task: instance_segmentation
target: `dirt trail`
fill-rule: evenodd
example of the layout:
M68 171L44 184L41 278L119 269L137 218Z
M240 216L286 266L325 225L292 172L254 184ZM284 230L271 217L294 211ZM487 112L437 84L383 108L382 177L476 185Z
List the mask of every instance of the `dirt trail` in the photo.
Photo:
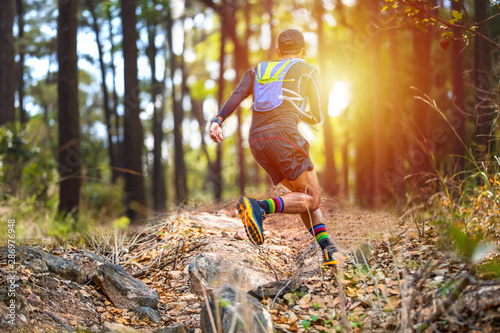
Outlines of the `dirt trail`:
M46 245L41 249L72 261L86 268L91 275L97 266L88 250L99 254L105 261L119 263L130 274L143 282L158 294L159 302L156 308L162 320L154 323L140 317L130 309L118 309L103 291L92 282L82 285L73 283L33 265L20 265L17 272L23 316L18 328L33 332L59 331L62 326L99 331L106 322L117 323L154 332L159 328L181 324L194 328L199 327L203 298L192 289L193 280L188 268L195 259L218 257L230 262L229 269L247 266L266 276L267 281L298 279L300 288L272 297L263 298L262 303L271 314L276 327L287 332L386 331L412 324L400 314L404 299L414 291L416 279L421 279L423 274L419 266L428 261L433 271L423 278L429 280L428 284L420 284L419 296L413 300L421 307L413 321L421 321L434 312L434 305L425 303L438 297L436 283L446 284L461 278L466 265L452 258L446 258L435 248L436 234L430 229L420 238L406 226L399 226L397 217L389 212L364 210L338 200L323 198L322 208L328 233L348 259L336 272L326 271L321 268L322 259L315 241L304 227L298 215L272 214L266 219L264 225L266 242L258 247L250 243L244 232L233 202L210 205L180 212L159 219L140 234L129 235L129 240L117 242L113 235L96 233L86 245L64 249L58 246ZM490 301L500 298L489 295L483 308L473 310L481 314L473 320L491 322L496 312L485 312L484 308L494 309L500 305ZM368 266L359 265L356 253L357 248L366 249ZM7 262L4 255L0 264L5 279L7 272ZM0 315L5 316L7 309L0 302ZM220 280L231 278L232 274L219 275ZM471 295L480 292L466 289L464 293ZM0 323L2 331L8 331L8 326ZM487 291L500 295L500 289Z

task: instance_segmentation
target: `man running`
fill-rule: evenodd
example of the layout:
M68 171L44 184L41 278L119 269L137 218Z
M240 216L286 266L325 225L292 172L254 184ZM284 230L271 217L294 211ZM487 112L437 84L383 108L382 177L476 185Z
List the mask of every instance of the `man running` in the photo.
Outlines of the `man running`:
M297 126L301 120L313 125L323 122L318 86L319 78L317 69L303 60L306 53L306 47L302 33L294 28L282 32L278 38L277 54L281 60L277 62L264 62L247 71L236 90L231 95L215 118L211 121L210 136L217 144L223 140L222 123L249 95L253 95L253 114L249 137L250 148L253 156L269 175L275 185L280 183L291 191L283 196L259 201L253 198L241 197L236 204L247 234L251 241L258 245L264 243L264 237L262 223L268 213L300 214L305 226L320 245L324 255L324 266L333 266L338 263L332 256L337 250L328 237L320 208L321 195L319 183L308 154L309 144L302 136ZM311 112L305 112L303 107L308 100Z

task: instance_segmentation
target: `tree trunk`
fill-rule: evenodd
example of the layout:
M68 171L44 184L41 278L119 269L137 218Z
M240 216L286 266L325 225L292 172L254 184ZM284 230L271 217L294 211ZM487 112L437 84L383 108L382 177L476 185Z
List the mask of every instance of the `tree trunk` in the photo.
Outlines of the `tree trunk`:
M115 146L113 142L112 136L113 130L111 122L111 110L109 104L109 96L107 87L106 82L106 67L104 61L104 56L100 36L100 28L98 24L94 6L93 0L86 0L87 4L93 20L92 25L95 34L99 57L99 61L101 74L101 86L103 97L103 106L105 117L105 123L107 128L108 146L108 151L110 162L110 166L112 174L112 183L115 183L118 176L117 171L117 166L115 160L116 155L115 152Z
M59 203L59 213L76 215L78 211L81 186L81 176L82 160L80 152L80 136L78 90L78 75L76 43L77 29L78 0L59 0L57 47L57 53L59 66L58 75L58 120L59 144L58 163L60 176Z
M268 52L268 58L271 59L275 56L276 50L275 52L276 44L276 38L274 34L273 15L273 0L266 0L265 2L266 10L269 16L270 42L270 46Z
M250 66L248 60L248 49L246 43L246 41L242 43L238 38L236 28L236 6L234 3L230 3L227 12L227 30L234 46L234 55L235 63L234 63L236 74L234 82L237 86L241 79ZM238 125L237 130L237 150L239 169L238 185L240 190L240 194L244 195L245 191L246 175L245 159L244 156L242 130L242 110L239 106L236 111Z
M456 174L464 170L465 154L465 114L465 93L463 73L464 73L464 57L463 50L465 46L461 40L451 40L452 72L453 94L453 117L450 121L459 137L455 135L452 136L452 142L453 146L452 150L454 157L454 167L453 174ZM463 7L463 0L453 1L451 6L452 10L460 11ZM462 31L456 28L452 30L456 36L459 36Z
M405 192L404 181L404 162L405 164L404 135L402 129L404 110L402 107L403 102L401 87L401 80L399 60L399 48L397 40L397 30L389 31L391 72L391 93L392 106L391 111L393 115L392 119L393 139L393 155L392 180L394 188L394 192L395 198L398 204L403 200Z
M337 175L334 157L333 132L332 126L328 112L329 95L329 91L332 82L328 78L326 67L328 53L325 47L325 42L323 28L323 22L322 18L324 10L321 0L315 0L315 19L317 23L318 49L318 55L321 78L322 80L320 88L321 103L322 111L324 114L323 130L324 134L325 156L326 162L324 174L324 184L323 188L328 195L333 196L337 195Z
M15 121L15 81L15 54L13 34L14 12L14 0L2 0L0 3L0 125Z
M345 130L344 135L344 143L342 147L342 161L343 183L343 195L346 200L350 199L349 198L349 147L351 139L350 136L350 131ZM349 122L348 115L348 108L345 109L343 116L343 122L346 127Z
M380 33L376 33L372 38L371 61L372 85L372 99L371 103L374 120L373 124L374 138L373 142L374 160L374 204L375 208L380 208L382 204L386 201L387 193L386 181L387 171L387 142L385 134L386 130L385 126L387 119L384 111L384 107L381 101L381 87L378 81L382 75L381 48L381 39ZM380 11L379 2L370 1L370 18L376 23Z
M225 82L224 78L225 66L224 66L226 51L225 53L226 35L226 30L227 20L224 14L221 14L221 29L220 31L221 35L220 48L219 67L218 90L218 109L220 110L223 105ZM223 142L217 144L216 149L216 159L213 170L214 174L214 198L218 201L220 201L222 197L223 180L222 179L222 148Z
M18 21L18 29L19 51L19 57L17 78L18 82L18 94L20 122L23 124L27 122L27 115L24 106L24 89L25 84L24 79L25 52L24 37L24 7L23 0L16 0L16 6Z
M187 199L188 192L187 191L186 171L184 159L183 141L182 132L183 111L182 100L178 101L175 95L174 75L177 68L173 46L172 30L173 22L170 9L168 9L167 20L167 36L169 47L170 77L172 84L172 100L174 123L174 165L176 197L176 204L178 205Z
M484 159L486 154L491 152L491 135L494 110L492 103L492 98L490 82L491 62L490 58L491 54L490 44L480 38L475 38L474 69L474 75L477 116L476 141L478 145L478 159ZM475 0L475 21L479 23L487 19L489 9L487 0ZM477 24L478 28L477 31L482 34L488 37L488 30L487 23Z
M136 0L122 0L121 4L122 12L123 47L124 69L124 79L125 83L124 96L125 115L124 116L124 146L127 150L125 156L126 182L125 186L127 209L127 214L133 221L145 215L143 210L145 205L145 192L142 165L143 130L139 116L139 88L137 62L137 47L136 42L138 37L136 27Z
M410 150L410 162L414 188L413 189L415 193L420 192L425 185L425 179L428 175L430 168L429 150L426 142L428 137L428 120L430 109L428 105L419 100L415 100L414 103L413 117L415 126L414 138ZM417 31L413 33L413 71L413 85L424 94L429 95L431 83L430 70L431 72L430 63L431 59L430 55L431 43L431 35ZM413 91L413 95L421 95L420 92Z
M149 59L151 73L151 102L153 105L153 136L154 140L153 153L154 158L153 167L152 185L153 203L153 209L157 212L162 212L166 210L166 204L167 200L166 193L166 188L163 164L162 159L163 127L163 109L156 106L157 98L161 97L163 87L158 81L156 77L156 63L155 63L158 50L155 44L157 26L157 22L148 22L148 34L149 44L146 52Z
M113 31L112 20L112 14L109 8L107 10L107 16L109 32L110 54L110 58L111 58L109 66L110 66L112 74L113 90L113 102L112 113L114 117L114 123L113 134L115 137L115 161L117 168L116 173L117 177L123 177L124 175L122 171L124 168L124 158L123 140L120 134L120 118L117 112L117 109L119 104L119 100L116 88L116 67L114 63L115 55L114 35Z

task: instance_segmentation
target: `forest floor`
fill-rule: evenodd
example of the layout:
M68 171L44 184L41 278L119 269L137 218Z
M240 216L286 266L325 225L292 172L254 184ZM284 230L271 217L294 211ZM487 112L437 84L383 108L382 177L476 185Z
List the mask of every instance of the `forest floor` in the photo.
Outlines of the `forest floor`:
M86 245L61 247L54 244L30 244L53 254L75 261L91 273L96 266L88 252L97 253L107 261L120 263L131 275L140 279L158 294L160 300L157 308L162 320L156 323L141 319L131 310L117 308L93 282L80 285L46 272L37 272L31 267L20 265L17 271L17 279L25 305L15 331L44 332L75 330L100 331L106 322L116 323L149 331L180 324L193 328L199 328L203 298L190 290L189 262L199 253L235 253L276 280L298 279L301 287L278 296L264 298L261 303L271 313L276 330L287 332L380 332L421 330L426 332L441 331L495 332L500 330L500 282L489 275L474 272L474 280L467 277L468 266L452 254L440 251L437 246L438 238L432 227L418 229L389 212L364 210L338 200L324 198L322 204L328 233L343 254L338 256L342 262L335 272L321 268L321 256L314 241L302 224L298 216L275 214L265 219L266 242L260 247L253 246L244 235L233 202L216 205L212 204L189 211L180 211L132 235L112 233L105 235L96 233L87 237ZM7 263L4 255L0 267L4 276L2 284L6 287ZM0 322L1 331L14 330L4 322ZM0 304L0 314L4 319L7 309Z

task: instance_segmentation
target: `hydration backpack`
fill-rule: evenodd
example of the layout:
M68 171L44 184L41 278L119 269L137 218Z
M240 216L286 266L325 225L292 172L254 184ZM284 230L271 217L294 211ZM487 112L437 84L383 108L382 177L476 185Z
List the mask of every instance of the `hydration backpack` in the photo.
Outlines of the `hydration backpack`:
M254 82L253 91L254 102L253 103L253 110L262 112L269 111L281 105L284 100L288 100L298 109L299 109L295 102L304 102L305 98L299 94L291 90L282 87L285 76L290 67L298 61L304 61L301 59L295 59L291 60L286 60L275 62L262 62L257 65ZM284 91L293 96L284 96ZM296 79L285 80L288 81L293 81Z

